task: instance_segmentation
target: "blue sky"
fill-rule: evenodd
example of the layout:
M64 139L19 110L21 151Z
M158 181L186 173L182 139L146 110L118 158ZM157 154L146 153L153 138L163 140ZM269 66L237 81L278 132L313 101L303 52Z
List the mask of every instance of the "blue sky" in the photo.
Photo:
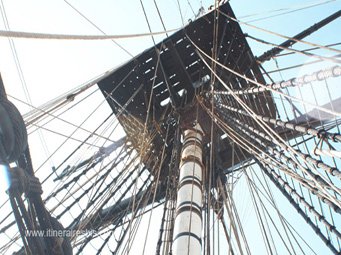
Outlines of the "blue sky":
M8 94L27 102L29 101L23 90L26 85L30 95L30 101L34 106L38 106L107 71L129 60L131 56L123 51L110 41L51 41L20 39L14 39L17 54L25 80L25 85L20 80L11 49L6 38L0 38L0 69ZM11 30L46 33L73 34L101 34L93 26L77 13L65 2L61 0L46 1L42 0L25 1L21 0L4 0L3 4ZM87 0L70 0L70 4L74 6L99 27L108 34L119 34L142 33L148 32L148 28L139 0L126 1L108 0L97 1ZM289 36L294 35L336 11L340 9L341 5L340 1L336 0L305 10L267 19L252 22L252 24ZM273 1L232 0L230 3L237 17L241 17L245 21L262 18L296 8L328 1L297 1L291 0ZM49 151L53 151L59 145L59 138L44 132L44 136L47 141L47 149L40 146L40 139L36 133L30 137L31 148L35 166L41 165ZM163 20L167 29L181 28L182 21L177 2L178 1L158 1ZM341 19L305 39L309 41L324 44L340 42L340 35ZM134 56L153 44L151 38L117 40ZM202 4L206 10L213 1L181 1L181 8L185 23L189 19L193 19L192 7L196 14ZM153 1L144 1L152 31L162 31L163 27L157 14ZM328 250L323 249L322 242L315 238L311 230L305 226L302 220L293 217L293 224L313 238L310 243L320 250L319 254L328 254ZM275 43L281 43L284 39L242 25L243 32ZM245 183L238 186L236 192L241 198L240 208L247 216L250 209L250 199L244 191ZM303 70L293 70L281 73L284 79L290 78L314 71L324 67L320 65L307 67ZM278 64L283 67L309 60L295 56L279 58ZM256 57L260 55L269 47L250 40L248 41ZM249 230L251 235L259 235L259 231L253 230L255 217L244 216L245 226L252 226ZM295 215L289 204L281 201L278 203L288 215ZM47 163L46 171L62 159L62 155L58 155ZM15 101L22 113L29 111L27 105ZM269 70L275 70L276 66L274 61L270 61L264 65ZM58 123L55 127L67 134L72 131ZM72 115L67 117L76 123L80 123L79 116ZM103 98L99 95L93 99L92 104L99 104ZM103 116L110 111L107 106L101 106ZM93 123L86 123L89 129L97 125ZM304 45L297 45L298 50L309 47ZM164 36L156 36L155 41L160 41ZM323 55L329 55L329 52L318 51ZM277 73L274 80L282 80ZM4 23L0 22L1 29L5 29ZM278 9L286 9L278 12L271 12ZM258 239L253 239L256 248ZM72 146L66 150L71 150Z

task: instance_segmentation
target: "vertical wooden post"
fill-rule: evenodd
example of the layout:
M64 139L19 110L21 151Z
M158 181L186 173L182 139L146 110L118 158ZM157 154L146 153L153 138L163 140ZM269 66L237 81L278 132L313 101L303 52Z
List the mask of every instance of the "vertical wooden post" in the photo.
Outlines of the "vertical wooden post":
M174 226L173 239L173 255L196 255L201 254L201 243L202 221L202 216L201 212L202 208L202 174L203 170L202 155L202 146L203 132L199 124L196 124L193 128L185 130L181 158L179 183L177 196L176 215Z

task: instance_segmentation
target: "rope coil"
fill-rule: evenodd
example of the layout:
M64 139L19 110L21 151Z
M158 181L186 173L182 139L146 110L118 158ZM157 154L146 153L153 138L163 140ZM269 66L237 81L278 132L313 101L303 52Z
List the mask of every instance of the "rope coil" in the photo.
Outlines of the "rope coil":
M4 151L0 153L5 155L0 155L0 160L7 162L12 162L18 160L21 154L26 150L27 144L27 132L25 124L23 119L20 113L14 104L10 102L7 98L5 87L2 80L0 75L0 142L2 145Z

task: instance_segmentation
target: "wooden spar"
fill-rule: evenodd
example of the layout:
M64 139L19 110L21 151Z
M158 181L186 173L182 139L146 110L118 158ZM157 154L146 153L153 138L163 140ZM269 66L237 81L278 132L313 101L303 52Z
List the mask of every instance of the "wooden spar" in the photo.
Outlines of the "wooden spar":
M260 56L256 58L259 63L262 63L269 60L273 57L277 55L285 49L282 48L287 48L290 47L297 42L308 36L319 29L333 21L341 16L341 10L339 10L334 13L326 18L306 29L301 32L298 34L292 37L294 39L289 39L279 45L281 48L277 47L275 47L267 51Z
M202 206L202 174L203 170L202 157L202 146L203 132L199 124L197 124L191 129L185 130L184 135L183 147L181 157L179 183L177 196L176 215L173 236L173 255L180 255L184 254L189 255L201 254L201 242L202 220L201 212Z

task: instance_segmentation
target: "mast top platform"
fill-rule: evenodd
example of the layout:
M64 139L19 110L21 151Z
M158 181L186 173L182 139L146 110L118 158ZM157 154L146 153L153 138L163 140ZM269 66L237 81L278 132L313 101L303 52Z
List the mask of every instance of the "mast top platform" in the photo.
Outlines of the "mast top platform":
M148 49L116 69L108 76L100 81L98 85L111 108L116 115L134 146L138 150L145 147L141 146L141 135L148 137L149 148L147 154L161 152L165 141L170 154L173 144L174 131L178 126L191 125L196 122L200 123L206 137L210 137L211 123L211 118L198 102L197 97L210 90L213 82L215 89L224 89L223 85L215 79L210 69L205 62L211 67L215 67L215 72L231 89L241 89L250 88L254 85L216 65L208 58L199 53L198 48L224 65L245 76L258 82L265 83L263 76L241 29L238 23L225 16L235 17L229 2L219 6L218 11L212 11L192 22L154 46ZM251 100L255 103L250 106L257 114L260 109L266 109L269 116L275 116L274 104L270 94L266 91L256 100L250 95L238 96L243 100ZM219 153L226 154L222 158L222 168L228 168L232 163L226 153L231 153L231 146L227 138L219 142ZM220 139L222 134L217 128L217 135ZM145 157L145 164L152 164L147 162L149 157ZM210 143L207 139L204 143ZM240 157L240 161L246 158Z

